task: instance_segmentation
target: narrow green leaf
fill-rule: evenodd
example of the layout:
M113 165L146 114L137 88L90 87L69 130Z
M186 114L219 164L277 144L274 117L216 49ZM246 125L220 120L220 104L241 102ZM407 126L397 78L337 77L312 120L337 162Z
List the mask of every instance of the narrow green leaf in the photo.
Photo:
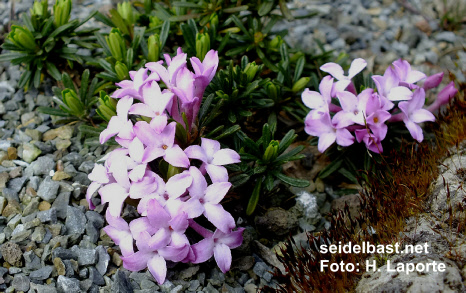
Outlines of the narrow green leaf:
M243 31L243 33L251 38L253 38L252 37L250 33L245 27L239 18L235 15L231 15L230 18L236 25L237 26Z
M336 171L341 167L343 161L341 159L339 160L335 160L328 165L319 173L318 177L323 179L327 177Z
M291 144L297 136L295 133L296 132L292 129L293 130L288 131L282 139L279 144L279 146L278 153L280 154L284 152Z
M357 179L354 175L354 174L349 171L343 167L339 169L338 172L344 176L352 182L356 184L359 184Z
M31 21L31 18L26 14L28 13L22 13L21 19L22 17L22 22L24 23L26 27L30 32L34 33L35 31L34 27Z
M254 211L258 203L261 190L262 180L262 178L258 178L255 185L254 189L249 200L248 205L246 211L246 213L248 216L252 214Z
M62 80L65 87L65 88L72 89L74 91L76 91L76 89L73 82L68 74L65 71L62 76Z
M203 101L202 106L199 112L199 121L202 121L202 119L207 112L213 100L214 96L214 94L212 93Z
M185 2L177 1L175 1L171 3L173 6L178 7L190 8L197 9L202 9L203 7L204 6L195 3Z
M130 35L130 33L123 19L120 15L116 9L110 9L110 12L112 21L121 32L123 34Z
M217 141L238 131L242 128L238 125L235 125L230 127L226 130L220 135L213 139L216 140L218 140Z
M274 1L264 1L266 2L262 2L262 3L259 7L259 8L258 12L259 16L263 16L269 13L274 7Z
M106 56L110 56L112 55L107 43L103 35L99 33L95 32L97 33L94 34L96 38L98 43L102 48L103 49Z
M188 14L176 16L170 16L168 19L168 21L175 22L179 22L186 21L192 19L197 18L203 15L200 13L195 13L193 14Z
M23 58L28 56L28 54L26 53L8 52L10 53L2 53L0 56L0 62L3 62L12 60L18 58Z
M285 18L289 21L295 20L294 19L294 18L287 6L286 4L286 0L279 0L279 6L282 13Z
M296 65L295 71L294 73L293 82L294 82L298 81L302 74L304 68L305 62L305 58L306 57L302 56L297 60Z
M223 9L223 12L226 13L235 13L248 10L248 5L242 5L240 6L227 8Z
M47 70L49 73L55 80L60 81L62 77L61 74L54 64L50 62L46 62L46 66Z
M34 76L33 83L35 88L37 89L39 87L40 83L41 75L41 71L40 69L36 69L35 74L34 72Z
M99 12L98 11L95 15L95 19L101 22L110 27L116 27L112 20L108 17Z
M81 79L81 86L79 90L79 94L80 98L84 105L88 104L87 103L87 93L89 82L90 73L89 69L86 69L83 73Z
M309 186L309 184L310 184L308 180L302 179L292 178L285 175L281 173L275 173L276 177L282 181L292 186L304 188Z
M170 21L166 20L168 21L164 21L164 22L161 29L160 34L160 39L161 49L163 49L167 40L170 30Z
M38 107L37 110L42 113L50 115L58 116L63 117L70 117L70 115L62 110L60 109L53 108L49 107Z
M244 184L248 181L249 181L250 177L248 174L241 174L233 176L232 176L229 181L235 188L240 186Z

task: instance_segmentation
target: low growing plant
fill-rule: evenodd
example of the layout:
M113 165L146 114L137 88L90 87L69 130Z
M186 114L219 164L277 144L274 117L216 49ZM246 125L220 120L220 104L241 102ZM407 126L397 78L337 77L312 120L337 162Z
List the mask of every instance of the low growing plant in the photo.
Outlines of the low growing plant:
M41 1L35 1L33 7L30 11L30 15L23 14L22 17L23 26L13 25L10 32L1 48L12 52L0 54L0 62L9 61L15 65L21 64L25 66L25 71L23 72L19 81L19 87L38 87L44 73L48 73L52 77L57 80L61 80L61 76L60 70L67 64L72 68L74 62L83 63L83 58L77 52L79 47L90 48L94 48L89 38L96 29L76 30L93 16L92 12L83 22L76 19L69 21L72 4L71 0L57 0L53 8L53 15L48 9L48 0Z
M214 256L222 272L229 271L231 263L231 249L241 245L243 227L234 231L235 221L220 203L231 187L225 165L240 162L240 155L231 149L221 149L218 141L197 136L198 123L197 119L205 89L215 74L218 64L218 57L215 51L208 52L203 62L195 57L191 58L192 73L187 66L187 55L179 49L175 57L165 56L166 67L160 62L150 62L136 72L130 72L131 80L125 80L117 84L120 88L112 95L119 100L116 107L117 115L111 118L106 129L100 135L100 142L104 143L112 137L122 146L109 154L104 165L96 165L89 177L92 181L86 195L90 208L94 208L92 196L97 189L103 203L108 203L106 217L109 224L103 229L121 248L124 267L134 272L147 267L160 285L165 281L167 269L166 261L202 263ZM124 202L135 205L140 216L129 223L120 216ZM191 229L204 238L193 244L187 237ZM200 225L200 221L194 220L204 215L204 222L214 228L214 232ZM161 90L161 83L167 88Z
M319 92L306 89L302 95L303 102L308 108L312 109L305 118L305 132L318 138L318 150L324 153L335 141L339 149L353 145L356 141L364 144L367 149L373 153L379 154L383 152L382 141L386 140L390 143L406 131L397 123L402 121L412 137L419 142L423 142L424 136L420 124L427 121L435 121L435 117L432 113L448 102L457 92L453 81L440 91L435 101L425 108L426 92L438 86L442 80L443 72L427 77L424 73L411 69L411 65L407 61L400 59L394 62L392 66L388 67L383 76L376 75L372 76L372 80L375 84L375 88L362 84L359 78L357 85L351 80L366 67L366 61L362 59L355 59L351 65L347 76L339 64L332 63L324 64L320 69L331 74L322 79L319 86ZM356 172L357 168L351 161L345 160L344 156L338 156L338 160L333 160L331 165L322 171L326 175L337 170L344 164L346 169ZM347 175L353 172L345 172L342 174L354 181L356 177ZM421 80L425 80L422 87L416 84Z

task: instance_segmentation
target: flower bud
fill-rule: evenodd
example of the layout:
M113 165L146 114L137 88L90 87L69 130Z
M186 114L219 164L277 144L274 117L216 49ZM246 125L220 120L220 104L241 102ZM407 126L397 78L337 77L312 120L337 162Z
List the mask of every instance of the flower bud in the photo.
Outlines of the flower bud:
M210 37L208 33L197 33L196 38L196 57L203 61L204 58L207 53L210 49Z
M155 62L159 60L160 53L161 49L160 39L158 34L153 34L155 35L151 35L148 39L148 61L151 62Z
M75 91L70 89L66 89L62 91L62 95L64 103L66 104L71 111L71 114L76 115L74 116L81 117L84 113L84 106L80 99L78 97Z
M149 26L150 28L154 28L159 26L163 24L163 20L162 20L156 16L150 16L150 21Z
M54 21L55 27L59 27L67 23L70 17L70 14L72 6L72 1L70 0L56 0L56 2L53 8L54 16Z
M19 47L28 51L33 51L35 50L37 46L33 35L27 28L18 26L16 25L12 25L11 30L9 34L9 38L13 43Z
M128 25L132 25L134 22L134 12L130 2L128 1L124 1L126 2L118 3L117 6L117 10L120 15L125 21Z
M423 86L424 90L428 90L436 87L440 84L443 78L444 73L442 72L435 74L428 77L426 79Z
M45 0L43 1L35 1L32 8L30 10L31 15L45 16L47 14L48 2L49 1Z
M272 162L278 156L278 152L279 142L275 140L271 140L263 156L263 161L266 162Z
M248 82L251 82L254 78L258 70L259 70L259 66L254 62L250 63L248 63L244 71L244 73L246 73L248 80Z
M117 115L116 110L117 102L115 99L111 98L102 91L101 90L99 100L98 100L100 104L97 109L96 111L99 116L103 119L107 121L109 121L112 117Z
M118 28L113 28L110 33L108 37L106 37L107 46L108 45L112 55L116 60L117 61L123 62L125 58L126 49L126 45L124 40L123 37L120 32Z
M266 91L269 98L276 102L278 101L278 90L274 83L272 82L268 82L266 85Z
M282 37L278 35L273 39L271 40L269 44L269 48L276 50L278 50L283 42L282 38L280 38Z
M302 91L310 80L310 78L308 77L303 77L301 78L293 84L292 88L292 92L295 93Z
M129 79L129 72L127 67L125 64L118 61L117 60L115 67L115 71L119 80L124 80Z

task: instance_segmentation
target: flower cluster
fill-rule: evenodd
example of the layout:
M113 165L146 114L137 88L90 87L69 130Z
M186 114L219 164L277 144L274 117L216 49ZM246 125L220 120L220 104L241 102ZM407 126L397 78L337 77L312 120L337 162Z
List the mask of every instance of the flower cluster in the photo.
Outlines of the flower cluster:
M214 256L221 270L225 272L229 270L232 258L230 249L238 247L242 242L242 227L234 231L235 223L233 217L219 204L231 186L225 165L240 162L240 155L231 149L221 149L218 141L201 138L201 145L190 145L183 150L175 138L178 124L189 130L196 127L196 120L204 90L215 74L218 64L217 51L210 50L202 63L198 58L191 58L192 72L187 67L187 56L179 49L175 57L165 56L166 68L162 61L149 63L136 72L130 72L131 79L118 83L119 88L112 96L118 99L117 116L112 117L107 128L99 135L102 144L112 137L122 146L110 152L103 165L96 164L89 177L91 181L86 197L91 209L95 208L91 198L98 189L102 203L108 203L106 217L108 225L103 229L121 249L124 268L134 271L141 270L147 267L158 282L163 283L166 277L166 261L200 263ZM121 217L122 208L126 200L137 202L137 211L141 216L129 222ZM189 227L205 239L191 245L185 233ZM193 220L203 215L216 229L213 233ZM165 89L161 89L162 81Z
M354 143L355 137L358 142L364 142L367 148L373 152L380 154L383 150L381 143L387 135L388 125L385 123L403 121L413 138L419 142L423 141L423 133L419 123L436 120L432 113L448 102L457 92L453 82L449 83L444 89L440 91L435 102L425 109L426 91L438 86L443 78L443 72L427 77L424 73L412 69L410 64L406 61L401 59L393 62L393 66L388 67L383 76L371 76L377 89L367 88L358 93L351 79L366 67L366 61L360 58L354 60L346 77L341 66L335 63L328 63L321 66L321 70L330 74L323 78L319 86L319 92L306 89L302 95L302 101L311 110L305 118L305 131L310 135L319 137L318 146L319 151L323 152L335 142L341 146L348 146ZM421 80L425 80L422 86L415 84Z

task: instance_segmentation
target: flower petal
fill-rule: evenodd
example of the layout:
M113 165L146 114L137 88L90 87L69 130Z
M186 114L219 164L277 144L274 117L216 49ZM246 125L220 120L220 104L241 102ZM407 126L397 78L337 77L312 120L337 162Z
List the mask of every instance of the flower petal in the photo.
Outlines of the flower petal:
M220 230L225 233L229 233L231 229L235 228L235 222L231 214L224 210L220 204L213 204L206 202L204 205L204 210L205 208L204 214L209 221Z
M217 264L222 272L225 273L230 270L232 259L231 252L230 248L226 245L221 243L217 243L214 248L214 256L217 263Z

